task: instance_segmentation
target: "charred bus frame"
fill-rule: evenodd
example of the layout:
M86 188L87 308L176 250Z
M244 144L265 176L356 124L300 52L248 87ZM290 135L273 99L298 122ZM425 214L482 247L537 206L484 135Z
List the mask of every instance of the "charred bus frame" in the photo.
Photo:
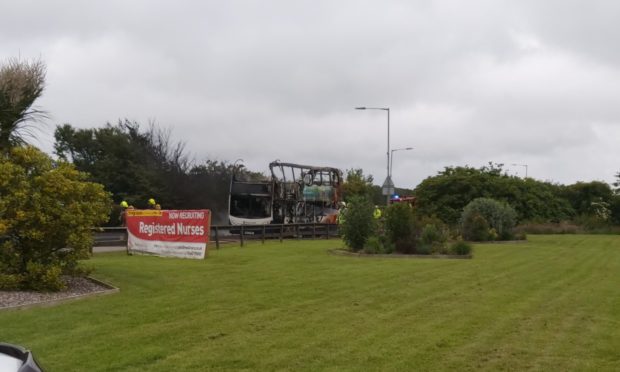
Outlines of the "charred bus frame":
M231 180L229 203L229 218L231 225L253 225L274 223L279 224L323 222L334 222L341 197L342 173L338 168L313 166L275 161L269 164L271 179L267 181L249 181L243 180L237 175L239 168L234 168Z

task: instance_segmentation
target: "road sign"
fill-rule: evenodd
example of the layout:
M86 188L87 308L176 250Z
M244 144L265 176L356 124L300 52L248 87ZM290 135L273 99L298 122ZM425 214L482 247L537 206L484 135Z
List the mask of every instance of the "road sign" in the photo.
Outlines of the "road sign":
M389 175L385 180L382 186L382 194L385 195L391 195L395 193L395 186Z

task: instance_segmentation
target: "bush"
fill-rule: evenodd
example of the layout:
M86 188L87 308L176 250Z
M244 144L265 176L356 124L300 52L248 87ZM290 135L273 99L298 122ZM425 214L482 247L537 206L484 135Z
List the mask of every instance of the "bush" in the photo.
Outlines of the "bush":
M611 224L609 219L602 218L598 215L594 214L588 215L590 214L584 214L576 216L573 220L573 222L588 231L603 229L609 228Z
M394 245L395 250L401 253L412 253L415 249L414 218L413 209L409 204L403 203L396 203L387 207L385 211L385 233L388 242Z
M88 257L92 241L91 228L105 222L108 218L111 202L108 193L103 190L103 186L87 181L87 175L78 171L71 165L62 161L56 162L34 147L19 147L11 149L9 154L0 156L0 236L4 237L0 245L0 274L8 275L21 280L19 287L23 289L48 290L57 290L62 288L61 274L73 274L79 271L78 260Z
M507 175L500 164L491 164L477 169L470 167L447 167L437 175L426 178L413 190L416 197L416 208L423 214L436 214L445 222L451 225L458 224L461 213L466 205L473 200L480 197L489 197L506 201L516 209L519 219L530 219L539 218L545 221L569 219L576 211L565 196L565 186L535 180L531 178L524 179ZM620 210L618 210L618 217L620 222Z
M527 240L527 234L523 232L515 232L514 236L514 240Z
M572 223L567 222L551 223L534 223L532 222L519 225L515 229L515 234L575 234L583 232L581 228L577 225Z
M490 239L489 232L489 225L485 218L478 213L472 213L463 217L462 226L462 235L466 240L473 241L486 241Z
M40 263L29 262L27 265L27 272L24 278L27 288L37 291L58 291L64 289L65 285L61 277L62 271L60 265L44 265Z
M394 244L389 241L388 241L383 236L381 240L382 242L382 252L380 253L386 254L390 254L394 252L395 251L395 247Z
M383 247L379 237L377 236L373 236L369 237L365 244L363 249L363 253L370 254L377 254L382 253L383 249Z
M456 242L452 243L450 247L450 251L452 254L459 255L467 255L471 254L472 250L473 250L472 245L462 240L457 240Z
M428 255L432 254L433 250L432 245L428 244L425 244L421 243L423 244L418 244L415 248L415 253L417 254L424 255Z
M11 290L18 290L21 286L22 281L23 283L23 278L21 275L13 274L6 274L0 273L0 290L10 291Z
M340 231L343 237L344 242L352 251L356 252L363 249L369 237L374 234L376 225L373 216L374 206L370 203L366 197L360 196L351 197L346 209L342 210L343 216L343 221L340 226Z
M470 240L495 240L495 234L499 240L508 240L512 238L512 230L516 223L516 213L512 207L489 198L476 198L465 207L461 216L461 223L464 238ZM486 234L482 231L486 221L487 226L488 225Z
M393 253L394 249L393 245L389 243L384 236L370 236L366 242L365 247L364 245L363 253L370 254L389 254Z
M439 227L433 224L425 225L420 234L420 244L416 248L416 252L420 254L427 254L431 253L438 254L446 254L446 242L448 238L447 230L443 227Z

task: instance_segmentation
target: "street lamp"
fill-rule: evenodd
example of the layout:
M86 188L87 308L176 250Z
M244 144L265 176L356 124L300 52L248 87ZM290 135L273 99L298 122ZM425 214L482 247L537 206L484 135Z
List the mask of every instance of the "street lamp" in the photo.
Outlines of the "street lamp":
M528 178L528 165L526 164L518 164L514 163L510 165L515 166L523 166L525 169L525 178Z
M387 160L387 177L383 187L387 186L388 190L393 188L393 184L390 177L390 108L376 107L356 107L355 110L382 110L387 112L387 150L386 154ZM387 200L387 204L389 204L390 196L391 192L386 192Z
M390 177L392 176L393 160L393 156L394 152L399 151L406 151L413 150L413 147L409 147L405 148L391 149L390 167L390 171L389 173Z

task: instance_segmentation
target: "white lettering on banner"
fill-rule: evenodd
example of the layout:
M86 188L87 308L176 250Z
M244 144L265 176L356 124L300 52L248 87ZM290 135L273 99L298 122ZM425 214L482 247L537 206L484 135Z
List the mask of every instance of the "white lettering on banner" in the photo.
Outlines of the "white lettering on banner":
M164 225L152 223L150 224L146 224L140 220L139 225L139 232L143 234L147 234L150 238L153 234L168 235L175 235L176 233L174 224L168 225Z
M183 225L182 223L177 223L177 230L180 235L194 235L203 236L204 234L204 226Z
M168 215L169 219L203 219L206 217L205 216L204 212L198 211L182 211L180 212L169 212Z
M209 210L177 210L169 211L163 210L159 214L139 213L128 216L127 230L128 236L128 251L140 254L152 254L162 256L205 259L209 237L209 228L211 215Z
M204 226L186 225L179 223L168 225L154 224L156 223L146 224L140 221L139 226L139 232L142 234L147 234L149 237L155 234L162 235L175 235L198 236L203 236L205 232Z

